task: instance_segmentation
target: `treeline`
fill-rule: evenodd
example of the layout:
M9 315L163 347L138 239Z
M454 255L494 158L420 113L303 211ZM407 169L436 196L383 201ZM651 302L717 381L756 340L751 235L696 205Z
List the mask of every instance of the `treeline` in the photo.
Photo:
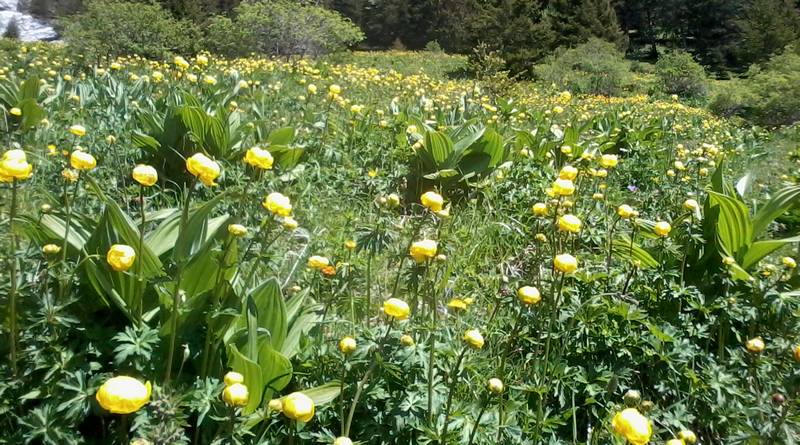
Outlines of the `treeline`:
M654 61L667 50L676 49L688 51L706 67L719 73L728 71L741 72L752 64L765 61L774 53L800 38L800 0L296 0L302 3L328 7L351 19L367 35L361 45L370 49L395 48L422 49L426 47L440 47L449 52L468 53L481 43L496 51L514 72L529 71L533 64L560 47L570 47L596 37L613 43L631 59ZM231 16L242 0L140 0L146 3L158 2L178 19L186 19L202 25L215 15ZM65 15L80 8L81 0L27 0L35 13Z

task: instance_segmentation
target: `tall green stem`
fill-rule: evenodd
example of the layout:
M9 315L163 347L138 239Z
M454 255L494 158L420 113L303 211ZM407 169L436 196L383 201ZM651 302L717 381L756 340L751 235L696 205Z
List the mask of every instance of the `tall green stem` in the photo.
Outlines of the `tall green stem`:
M137 321L140 327L143 322L143 299L145 288L145 283L143 271L144 261L144 234L146 221L144 199L144 186L141 184L139 193L140 215L139 239L138 241L137 254L140 258L136 261L137 291L137 297L135 310L137 315Z
M9 316L10 320L9 324L10 328L10 358L12 371L15 376L17 375L17 283L17 257L16 253L17 247L17 240L13 225L16 217L17 205L17 192L18 194L17 180L13 178L12 182L11 205L10 209L9 230L11 243L9 260L11 264L10 271L10 289L9 293L10 307Z
M166 385L170 382L174 355L178 328L179 320L180 305L182 293L181 288L183 271L185 260L180 258L177 263L177 268L175 278L175 288L173 294L170 340L169 342L164 383ZM185 231L188 221L191 196L195 184L195 180L191 181L185 194L184 206L182 212L178 237Z
M444 423L441 434L439 438L439 443L444 445L449 427L449 416L455 391L454 392L456 374L457 374L463 360L468 349L468 346L464 346L455 364L451 371L450 375L446 384L449 388L448 396L444 413Z

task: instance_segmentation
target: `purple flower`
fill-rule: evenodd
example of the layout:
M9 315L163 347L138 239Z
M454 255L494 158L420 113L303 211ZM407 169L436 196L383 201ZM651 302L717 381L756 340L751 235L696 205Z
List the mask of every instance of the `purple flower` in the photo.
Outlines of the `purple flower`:
M628 185L627 188L630 192L635 192L639 191L639 188L637 186L633 185Z

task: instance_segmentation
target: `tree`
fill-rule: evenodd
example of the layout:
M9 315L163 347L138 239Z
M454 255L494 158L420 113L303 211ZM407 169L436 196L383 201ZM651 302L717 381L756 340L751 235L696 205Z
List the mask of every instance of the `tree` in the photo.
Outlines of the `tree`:
M12 17L7 26L2 36L5 38L14 39L18 39L20 32L18 24L16 18Z
M739 29L737 52L741 63L749 64L763 61L800 37L800 12L792 0L754 0L744 11L736 23Z
M554 35L553 47L571 47L587 41L592 37L596 37L614 44L620 49L625 49L627 45L627 36L622 32L614 5L610 0L551 0L544 14L545 23L552 31Z

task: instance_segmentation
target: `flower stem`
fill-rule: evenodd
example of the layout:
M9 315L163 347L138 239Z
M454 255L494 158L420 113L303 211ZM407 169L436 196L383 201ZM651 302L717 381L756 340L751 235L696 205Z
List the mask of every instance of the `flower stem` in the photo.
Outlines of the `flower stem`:
M16 235L13 226L16 217L17 205L17 192L18 194L17 180L13 178L12 182L10 215L9 224L9 231L11 242L9 259L11 264L10 273L10 289L9 293L10 307L9 311L10 341L10 359L12 371L15 376L17 375L17 309L17 254L16 256L17 242Z
M444 444L445 442L449 427L449 423L448 421L452 404L453 397L455 392L454 389L454 380L468 349L468 346L464 346L450 374L445 386L449 387L449 391L444 413L444 423L441 434L439 438L439 443Z
M373 359L369 369L364 375L358 385L355 392L352 403L349 410L347 418L344 425L342 436L349 437L352 422L357 404L363 391L364 387L375 370L378 360ZM391 319L386 332L382 340L377 344L378 350L381 350L387 339L394 323L394 319Z
M470 434L469 439L468 445L472 445L474 442L475 436L477 432L478 427L483 416L486 410L488 403L484 402L482 405L477 418Z
M139 194L140 214L139 241L137 251L139 258L137 262L137 269L136 273L137 277L137 299L135 303L136 318L139 326L141 327L143 320L143 299L145 288L143 269L144 251L144 234L146 221L144 201L144 186L141 185Z

